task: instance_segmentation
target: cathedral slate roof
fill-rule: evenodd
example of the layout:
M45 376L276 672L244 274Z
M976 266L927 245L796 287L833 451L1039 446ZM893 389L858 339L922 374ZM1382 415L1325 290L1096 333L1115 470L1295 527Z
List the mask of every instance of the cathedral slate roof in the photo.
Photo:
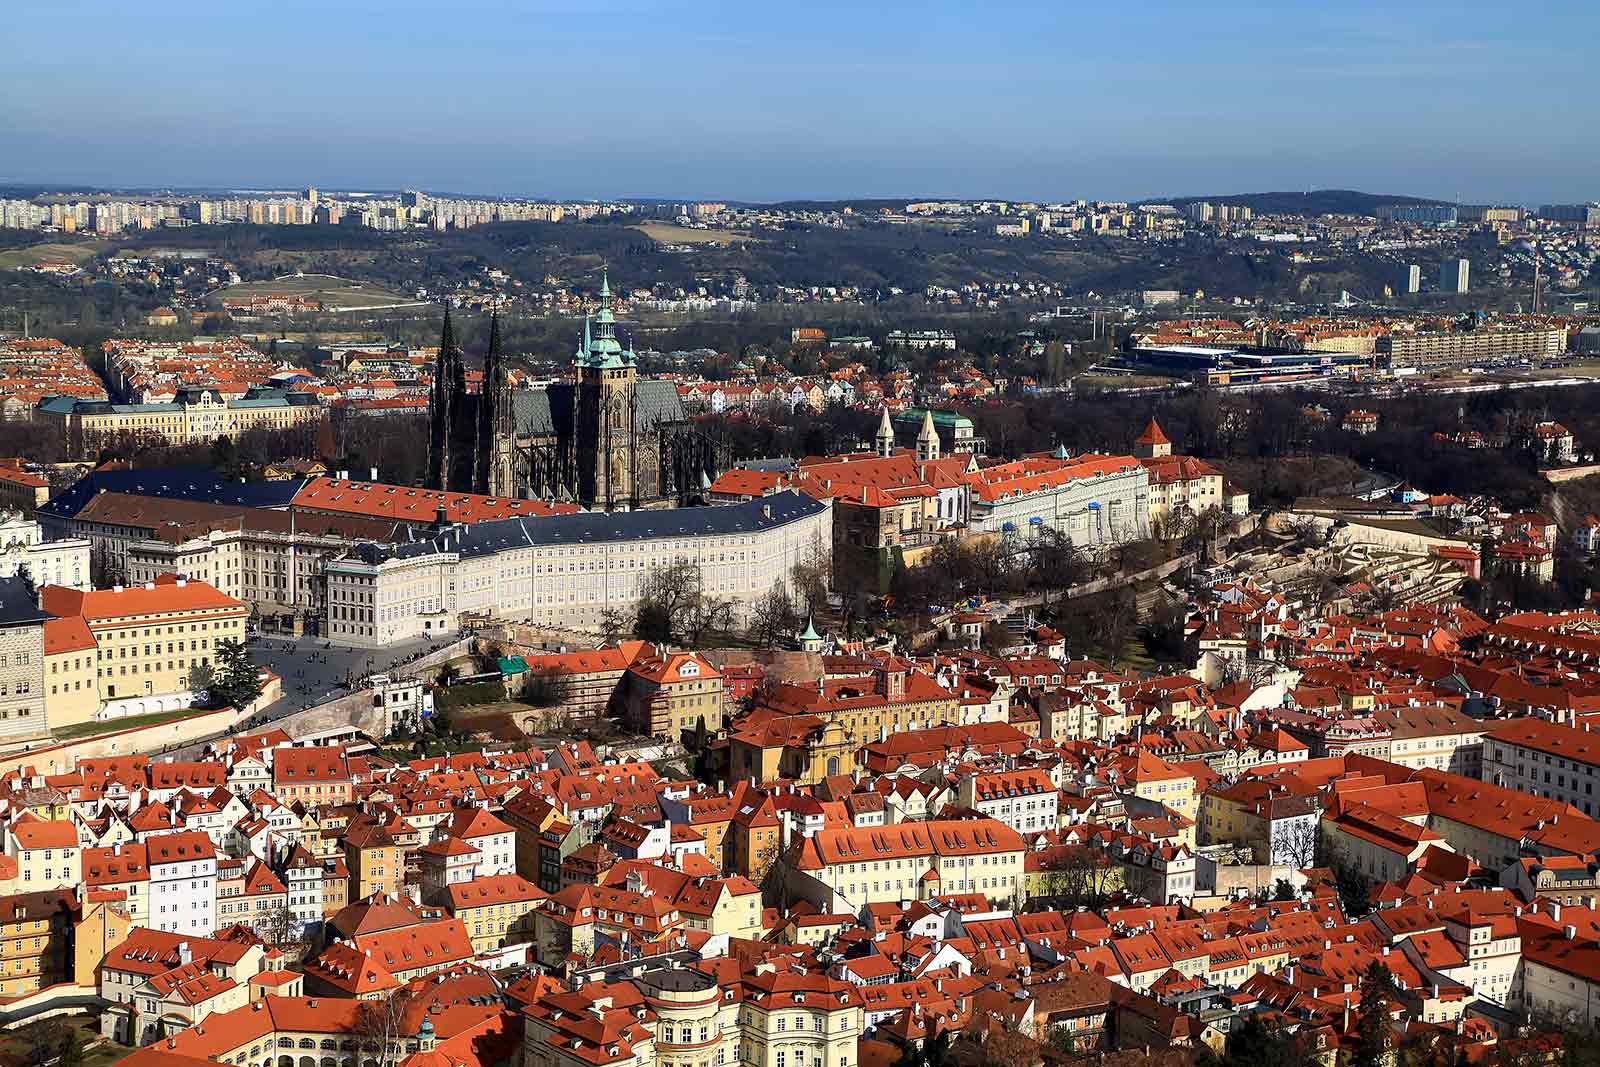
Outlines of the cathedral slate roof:
M559 436L571 433L575 386L570 383L554 383L545 387L515 391L512 396L512 413L517 436ZM675 383L665 379L643 379L633 383L635 426L638 431L650 431L662 424L682 422L686 417Z
M673 381L665 379L644 379L636 381L634 388L635 425L638 430L650 429L661 423L682 422L685 417L680 396Z
M515 390L512 395L512 413L515 432L518 436L546 436L556 434L556 429L552 417L550 397L546 388Z

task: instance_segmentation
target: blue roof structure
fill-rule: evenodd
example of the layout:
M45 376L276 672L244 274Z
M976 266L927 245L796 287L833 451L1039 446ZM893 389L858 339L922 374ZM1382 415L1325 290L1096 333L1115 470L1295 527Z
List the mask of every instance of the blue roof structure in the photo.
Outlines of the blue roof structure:
M36 594L33 585L26 575L21 574L0 579L0 628L39 624L53 617L38 606Z
M225 481L209 468L152 468L148 469L117 469L92 471L66 490L37 509L41 515L64 519L72 519L99 493L110 492L247 507L275 509L288 507L308 479L295 479L249 482Z

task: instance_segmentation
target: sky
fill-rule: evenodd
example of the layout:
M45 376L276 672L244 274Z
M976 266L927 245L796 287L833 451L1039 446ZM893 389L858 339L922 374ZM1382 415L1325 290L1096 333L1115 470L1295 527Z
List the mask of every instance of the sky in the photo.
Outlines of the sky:
M649 197L760 201L880 197L1119 199L1331 188L1527 204L1600 198L1600 137L1592 56L1600 31L1600 2L1211 2L1194 0L902 3L893 0L703 3L300 0L118 3L8 0L0 42L0 181L99 186L402 189L570 199Z

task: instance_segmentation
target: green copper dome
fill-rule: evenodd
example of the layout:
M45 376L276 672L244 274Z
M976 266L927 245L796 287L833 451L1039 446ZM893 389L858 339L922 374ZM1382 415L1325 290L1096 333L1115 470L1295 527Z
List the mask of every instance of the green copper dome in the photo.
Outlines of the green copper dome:
M616 335L607 270L603 268L600 305L592 319L585 317L583 338L574 361L587 369L624 369L636 363L636 356L632 349L624 349Z

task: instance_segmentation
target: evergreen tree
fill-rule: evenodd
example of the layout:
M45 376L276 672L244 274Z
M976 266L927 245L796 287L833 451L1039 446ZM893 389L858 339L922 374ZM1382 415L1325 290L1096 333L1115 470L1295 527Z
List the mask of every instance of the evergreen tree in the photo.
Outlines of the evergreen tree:
M218 436L213 442L210 455L211 465L218 475L225 480L232 480L240 476L242 470L234 441L228 436Z
M1350 1061L1350 1067L1381 1067L1386 1062L1388 1050L1392 1042L1389 1012L1389 1003L1397 991L1392 973L1381 962L1373 961L1363 975L1360 986L1360 998L1356 1022L1357 1045Z
M215 707L228 706L242 709L260 696L263 688L259 676L259 670L241 641L223 640L217 644L210 689L210 703Z
M82 1031L77 1026L69 1026L66 1032L61 1039L58 1051L57 1067L81 1067L84 1060L85 1045Z
M325 416L320 420L315 439L315 448L317 457L328 463L333 463L338 457L338 447L331 420Z

